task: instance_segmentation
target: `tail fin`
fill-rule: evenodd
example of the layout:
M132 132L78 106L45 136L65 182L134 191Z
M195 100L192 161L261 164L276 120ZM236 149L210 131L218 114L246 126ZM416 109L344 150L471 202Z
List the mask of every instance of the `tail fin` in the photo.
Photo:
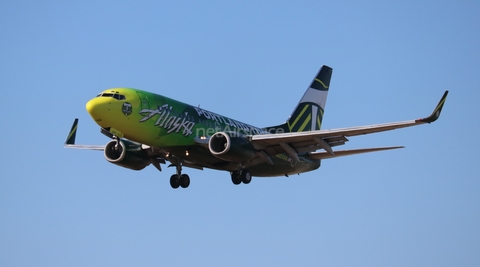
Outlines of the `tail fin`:
M315 130L319 130L321 127L328 92L333 68L323 65L315 77L286 123L276 126L267 128L271 133L274 128L278 129L280 128L286 132L298 132Z

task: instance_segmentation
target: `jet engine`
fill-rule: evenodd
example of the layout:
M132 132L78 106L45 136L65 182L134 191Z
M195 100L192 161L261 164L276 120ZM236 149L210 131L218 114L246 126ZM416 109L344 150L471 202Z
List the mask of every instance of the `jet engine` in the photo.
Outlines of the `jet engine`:
M105 147L104 152L104 156L106 160L112 163L129 169L136 170L142 170L151 163L150 157L146 151L141 149L141 145L125 140L111 140Z
M216 157L223 160L233 162L238 162L242 163L251 160L255 155L255 150L250 142L244 136L237 133L218 132L210 138L208 145L210 152Z

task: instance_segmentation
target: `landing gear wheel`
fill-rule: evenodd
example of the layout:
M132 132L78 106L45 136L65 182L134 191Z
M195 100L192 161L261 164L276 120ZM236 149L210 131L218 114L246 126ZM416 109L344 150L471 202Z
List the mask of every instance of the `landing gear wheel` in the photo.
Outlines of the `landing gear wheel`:
M180 185L180 180L179 175L175 174L171 176L170 180L170 184L173 189L177 189Z
M238 185L242 182L242 179L241 179L238 171L235 171L231 173L231 179L233 183L233 184Z
M240 176L239 174L241 181L245 184L249 184L251 182L252 178L251 173L246 170L242 170Z
M187 188L190 184L190 179L188 175L186 174L182 174L179 179L179 183L182 188Z
M170 179L170 184L173 189L176 189L180 187L185 188L189 187L190 183L190 179L188 175L186 174L182 174L182 170L183 160L174 156L167 156L168 160L172 163L169 167L171 166L175 166L176 168L176 174L172 175Z

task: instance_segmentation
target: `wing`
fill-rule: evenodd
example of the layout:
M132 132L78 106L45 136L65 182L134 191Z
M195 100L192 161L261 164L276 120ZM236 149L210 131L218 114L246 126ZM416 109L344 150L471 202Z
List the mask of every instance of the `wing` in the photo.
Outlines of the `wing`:
M77 117L74 121L70 131L65 142L64 147L67 148L81 149L90 150L99 150L103 151L105 147L105 145L77 145L75 144L76 134L78 126L78 119Z
M338 154L347 155L371 152L399 148L399 147L378 148L358 150L350 150L339 152L334 152L332 147L345 144L348 140L347 137L374 133L404 128L433 122L438 119L449 91L446 91L438 104L430 116L421 119L372 125L326 130L321 130L302 132L295 132L275 134L254 135L250 137L250 142L254 145L255 149L264 151L269 155L274 155L280 153L287 153L292 157L298 159L298 154L302 153L315 151L319 149L324 149L329 155L321 153L310 153L311 157L319 159L334 157Z
M70 131L65 142L64 147L67 148L88 150L105 151L105 145L79 145L75 144L76 134L78 126L78 117L74 121ZM141 144L137 144L142 147L140 148L146 151L150 157L151 163L155 167L160 171L162 171L160 164L165 164L167 157L164 151L153 147ZM184 160L182 165L188 167L203 170L203 167L195 164L191 162ZM173 163L171 166L175 166L177 159L176 157L171 157L167 159ZM108 136L112 135L105 130L106 129L101 129L101 132Z

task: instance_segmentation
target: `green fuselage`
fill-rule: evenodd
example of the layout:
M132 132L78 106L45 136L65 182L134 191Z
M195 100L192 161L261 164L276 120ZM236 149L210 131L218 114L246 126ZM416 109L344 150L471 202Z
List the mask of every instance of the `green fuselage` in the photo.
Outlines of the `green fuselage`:
M242 135L251 135L268 133L265 129L252 126L212 112L177 101L163 96L139 90L127 88L114 88L106 90L88 102L86 106L87 110L98 125L103 128L110 129L120 133L121 137L156 148L204 167L221 170L232 171L238 170L239 162L224 161L212 155L207 145L202 144L201 140L208 138L218 132L232 132ZM283 152L270 157L274 164L263 162L246 167L253 176L276 176L299 173L317 169L320 165L320 161L312 159L306 155L299 155L299 162Z

